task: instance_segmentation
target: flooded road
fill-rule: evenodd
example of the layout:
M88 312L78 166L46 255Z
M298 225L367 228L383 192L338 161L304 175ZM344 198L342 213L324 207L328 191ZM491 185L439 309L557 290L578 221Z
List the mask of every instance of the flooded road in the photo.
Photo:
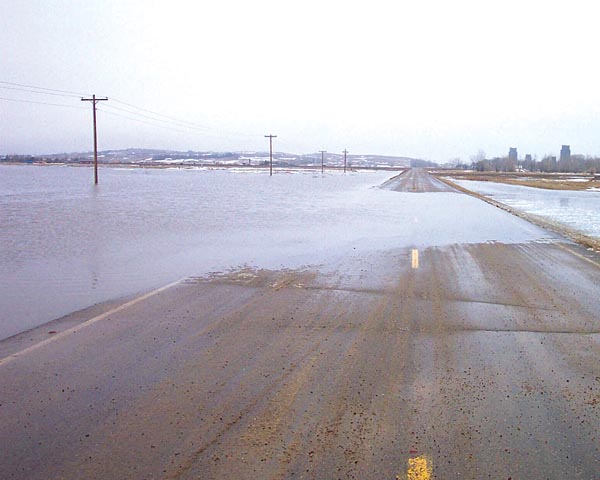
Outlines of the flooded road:
M296 268L303 265L320 263L348 251L357 253L406 245L440 245L491 240L517 242L538 238L539 230L512 229L511 224L493 225L481 221L480 212L486 208L466 196L446 194L448 205L453 211L468 209L474 213L472 218L458 222L436 209L438 198L425 193L418 199L413 195L376 188L390 176L390 172L328 173L305 171L290 173L279 172L272 177L254 170L160 169L125 169L103 168L100 186L91 184L89 168L18 166L0 166L0 340L88 306L156 288L183 277L245 266L257 268ZM437 218L437 230L424 233L417 221L426 213Z
M600 468L600 370L600 261L599 256L475 199L459 193L426 191L434 183L419 169L397 180L409 190L367 194L360 201L397 195L401 201L392 204L402 224L387 236L373 229L371 249L355 238L357 250L350 248L312 264L282 268L244 267L191 278L123 305L117 301L91 308L0 343L1 477L29 479L72 478L254 479L337 478L375 479L536 478L595 479Z

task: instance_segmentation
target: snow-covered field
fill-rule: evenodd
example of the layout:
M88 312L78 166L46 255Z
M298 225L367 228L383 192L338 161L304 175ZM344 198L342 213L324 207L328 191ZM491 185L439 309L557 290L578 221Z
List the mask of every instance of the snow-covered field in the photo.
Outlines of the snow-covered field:
M492 206L466 195L451 193L401 193L375 188L392 176L392 172L326 173L311 171L277 172L270 178L267 171L245 170L100 168L100 185L94 188L91 168L18 166L0 166L0 338L97 303L161 286L180 278L249 265L261 268L294 268L306 265L321 265L349 255L361 255L369 251L495 241L509 243L535 240L546 233L508 214L504 223L485 221Z
M499 183L452 179L452 181L468 189L493 198L498 201L524 212L537 215L561 224L595 238L600 238L600 192L591 190L583 191L557 190L548 190L530 187L511 185Z

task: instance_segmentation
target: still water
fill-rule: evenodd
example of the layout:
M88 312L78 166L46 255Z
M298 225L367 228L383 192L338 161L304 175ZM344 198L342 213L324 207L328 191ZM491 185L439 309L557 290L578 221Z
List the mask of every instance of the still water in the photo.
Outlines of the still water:
M294 189L289 183L290 175L280 174L272 178L260 173L235 173L230 171L158 170L101 168L100 186L93 186L90 168L19 166L0 166L0 339L95 303L150 289L192 274L196 275L249 263L274 267L283 262L292 264L298 249L291 248L319 224L329 221L328 198L340 191L339 174L314 179L312 174L294 174ZM387 178L390 174L348 175L344 180L344 188L358 187ZM298 226L309 229L299 236Z
M102 301L120 298L167 284L183 277L245 266L268 268L295 267L326 262L337 255L358 254L370 250L488 241L521 242L537 238L544 233L507 214L505 222L486 223L488 205L469 196L450 193L415 194L395 192L374 188L394 174L388 172L332 173L301 172L269 174L263 172L238 170L134 169L100 168L100 185L94 186L90 167L0 166L0 339Z
M530 214L534 214L565 225L570 228L596 238L600 238L600 192L592 191L548 190L530 187L489 182L460 180L455 182L466 188L491 197L510 206Z

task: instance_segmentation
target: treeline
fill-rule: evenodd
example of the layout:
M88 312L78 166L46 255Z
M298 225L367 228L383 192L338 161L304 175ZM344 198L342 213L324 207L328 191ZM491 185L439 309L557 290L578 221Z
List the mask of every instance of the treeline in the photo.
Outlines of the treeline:
M89 157L69 157L61 158L57 156L44 156L22 155L13 155L12 154L8 155L0 156L0 162L13 163L34 163L38 162L53 163L88 163L91 161Z
M417 159L411 159L410 162L411 167L418 168L436 167L440 166L437 163L429 161Z
M587 157L583 155L571 155L570 158L557 160L555 156L545 156L540 162L534 159L518 160L511 159L507 157L498 157L490 159L482 159L474 161L469 165L465 164L459 165L459 168L476 170L482 172L514 172L520 170L532 172L553 173L553 172L568 173L590 173L594 174L600 171L600 158L594 157Z

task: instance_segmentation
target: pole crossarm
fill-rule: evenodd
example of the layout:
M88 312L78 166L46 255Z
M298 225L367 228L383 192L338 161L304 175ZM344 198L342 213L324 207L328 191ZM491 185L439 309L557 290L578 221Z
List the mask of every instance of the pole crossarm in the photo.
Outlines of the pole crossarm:
M106 101L110 100L106 97L98 97L96 98L94 94L93 98L81 98L81 101L93 101L97 103L97 102L102 101Z

